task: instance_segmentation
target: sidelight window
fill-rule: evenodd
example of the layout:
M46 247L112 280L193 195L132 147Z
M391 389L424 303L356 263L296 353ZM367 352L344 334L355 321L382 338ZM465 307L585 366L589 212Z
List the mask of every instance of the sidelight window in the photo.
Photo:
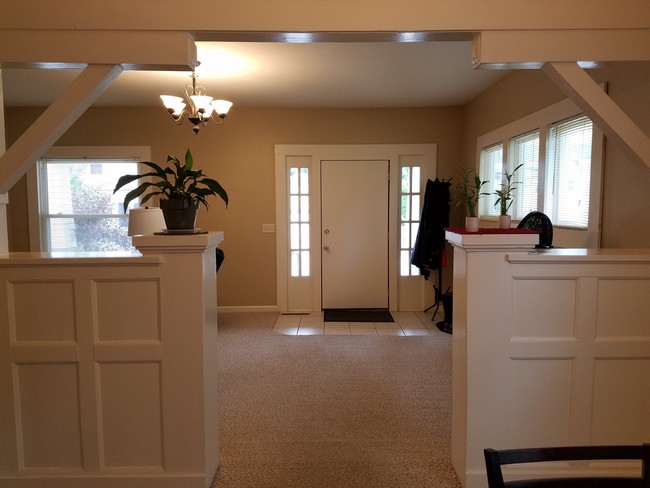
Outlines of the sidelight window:
M289 210L290 272L291 276L295 277L299 276L306 277L310 276L310 235L309 200L310 196L309 191L309 167L290 167L288 171L289 173Z
M421 273L418 268L410 264L410 261L418 231L420 216L421 195L420 190L421 185L420 180L420 166L401 166L400 202L400 276L417 276Z

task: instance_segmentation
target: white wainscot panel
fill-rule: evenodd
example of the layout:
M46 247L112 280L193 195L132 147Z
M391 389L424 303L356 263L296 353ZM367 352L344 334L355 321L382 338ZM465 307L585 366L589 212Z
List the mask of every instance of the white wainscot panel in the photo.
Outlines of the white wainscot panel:
M557 280L553 279L538 279L534 280L526 279L514 279L513 284L513 315L514 322L513 337L537 337L550 338L575 336L575 325L576 281L572 279Z
M592 444L639 444L650 441L650 386L647 381L650 376L650 359L634 359L599 359L595 361L593 414L592 427Z
M19 403L20 407L19 436L19 455L23 460L23 467L26 471L43 468L55 468L82 469L81 438L79 419L78 369L76 364L20 364L16 366Z
M163 467L161 393L161 375L159 362L150 363L105 363L99 365L99 371L101 398L101 415L104 459L103 463L106 468L138 467L143 468Z
M598 312L597 337L650 337L650 280L644 279L631 280L615 279L606 279L600 278L598 288Z
M48 341L74 341L76 337L73 294L74 287L72 282L55 282L14 282L9 285L11 290L9 299L13 307L13 335L17 342Z
M160 340L159 281L155 280L121 281L96 281L95 286L97 305L97 314L98 336L100 341Z
M514 360L510 362L512 380L511 405L511 442L507 445L515 447L566 445L569 439L570 421L571 389L573 373L573 361L568 359L560 360L531 360Z

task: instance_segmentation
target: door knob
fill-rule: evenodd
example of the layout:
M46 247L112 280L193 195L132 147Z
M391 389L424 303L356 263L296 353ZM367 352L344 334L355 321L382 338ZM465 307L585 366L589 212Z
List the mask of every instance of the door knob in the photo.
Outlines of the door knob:
M326 245L326 246L323 247L323 251L324 250L328 252L330 251L330 247Z
M324 234L329 234L330 232L330 230L328 229L324 229Z

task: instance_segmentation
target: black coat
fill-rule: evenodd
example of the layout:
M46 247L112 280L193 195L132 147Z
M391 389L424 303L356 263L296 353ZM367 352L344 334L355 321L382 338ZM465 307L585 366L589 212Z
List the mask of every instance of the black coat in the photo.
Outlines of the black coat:
M423 276L428 277L430 270L435 270L442 266L442 256L445 246L445 228L449 227L450 199L450 182L440 181L436 177L436 181L427 180L424 199L419 228L411 258L411 264L419 268Z

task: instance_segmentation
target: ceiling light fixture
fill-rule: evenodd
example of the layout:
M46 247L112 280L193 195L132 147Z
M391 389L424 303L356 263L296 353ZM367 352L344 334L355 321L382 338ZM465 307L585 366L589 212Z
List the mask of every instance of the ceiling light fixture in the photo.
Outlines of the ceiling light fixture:
M211 97L206 95L206 91L203 86L197 85L196 81L198 77L195 72L191 73L192 83L187 85L185 89L185 99L175 96L161 95L162 100L173 121L180 126L185 118L193 124L193 130L197 136L201 128L207 125L208 120L211 120L218 125L222 123L233 103L226 100L215 100Z

